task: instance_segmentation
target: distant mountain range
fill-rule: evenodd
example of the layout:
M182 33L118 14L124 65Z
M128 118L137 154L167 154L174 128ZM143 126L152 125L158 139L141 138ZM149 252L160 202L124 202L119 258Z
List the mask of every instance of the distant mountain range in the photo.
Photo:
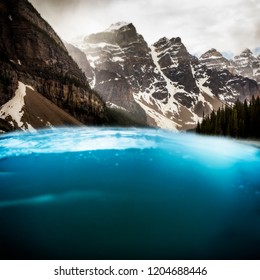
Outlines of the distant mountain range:
M108 106L115 107L134 119L152 126L180 130L193 128L198 121L202 119L203 114L207 114L216 109L227 104L231 105L238 99L243 100L259 93L259 87L257 83L259 76L259 58L254 58L251 52L246 51L232 61L225 59L220 53L213 49L198 58L189 53L180 38L162 38L151 46L147 44L142 35L138 34L132 23L118 22L103 32L86 36L80 41L74 42L74 46L66 44L68 51L88 77L88 81L106 102ZM75 46L79 48L75 52Z
M152 126L176 130L193 129L203 115L228 104L233 104L237 98L243 100L259 93L259 57L255 57L248 49L232 60L228 60L215 50L211 50L198 58L189 53L180 38L162 38L151 46L147 44L142 35L138 34L133 24L122 22L114 24L104 32L88 35L73 45L62 41L50 26L27 0L0 0L0 133L19 129L26 130L65 125L109 125Z
M245 49L241 54L236 56L232 59L228 60L219 52L215 49L212 49L200 56L200 62L205 65L210 69L215 69L220 71L226 69L233 74L238 75L252 79L256 81L260 86L260 55L254 56L252 51L249 49Z

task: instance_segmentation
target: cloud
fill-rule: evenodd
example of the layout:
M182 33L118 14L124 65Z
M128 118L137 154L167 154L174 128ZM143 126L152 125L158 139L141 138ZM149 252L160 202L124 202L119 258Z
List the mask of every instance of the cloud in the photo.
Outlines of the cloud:
M179 36L191 53L201 53L213 47L221 51L230 51L234 53L240 52L247 47L252 48L259 47L260 37L260 18L259 20L260 5L258 0L220 0L216 1L200 0L193 1L187 0L89 0L44 0L31 0L32 4L39 10L42 15L54 28L63 39L70 40L80 34L85 35L101 31L118 21L124 21L133 22L137 29L150 44L165 36L170 38Z

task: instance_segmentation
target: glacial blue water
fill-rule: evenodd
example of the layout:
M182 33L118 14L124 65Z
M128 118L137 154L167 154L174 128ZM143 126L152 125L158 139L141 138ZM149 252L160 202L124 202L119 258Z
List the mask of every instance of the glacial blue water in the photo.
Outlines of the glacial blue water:
M36 133L13 133L0 136L0 259L260 259L260 150L256 147L232 140L150 129L92 128L61 128L53 130L43 130Z

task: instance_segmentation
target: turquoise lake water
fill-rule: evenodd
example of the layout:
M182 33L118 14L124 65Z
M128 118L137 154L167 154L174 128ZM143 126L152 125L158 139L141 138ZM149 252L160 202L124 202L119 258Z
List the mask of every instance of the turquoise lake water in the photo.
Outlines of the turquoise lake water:
M260 259L260 150L255 147L232 140L150 129L90 128L61 128L53 130L43 130L36 133L13 133L0 136L0 259Z

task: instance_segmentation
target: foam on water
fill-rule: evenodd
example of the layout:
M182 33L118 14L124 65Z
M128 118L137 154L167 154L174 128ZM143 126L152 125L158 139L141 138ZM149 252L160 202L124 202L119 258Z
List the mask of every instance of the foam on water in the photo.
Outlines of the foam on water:
M258 148L232 140L150 129L90 128L63 128L54 130L44 130L32 133L13 133L0 136L0 254L1 258L35 259L189 259L220 258L243 259L260 257L260 166L260 153Z

